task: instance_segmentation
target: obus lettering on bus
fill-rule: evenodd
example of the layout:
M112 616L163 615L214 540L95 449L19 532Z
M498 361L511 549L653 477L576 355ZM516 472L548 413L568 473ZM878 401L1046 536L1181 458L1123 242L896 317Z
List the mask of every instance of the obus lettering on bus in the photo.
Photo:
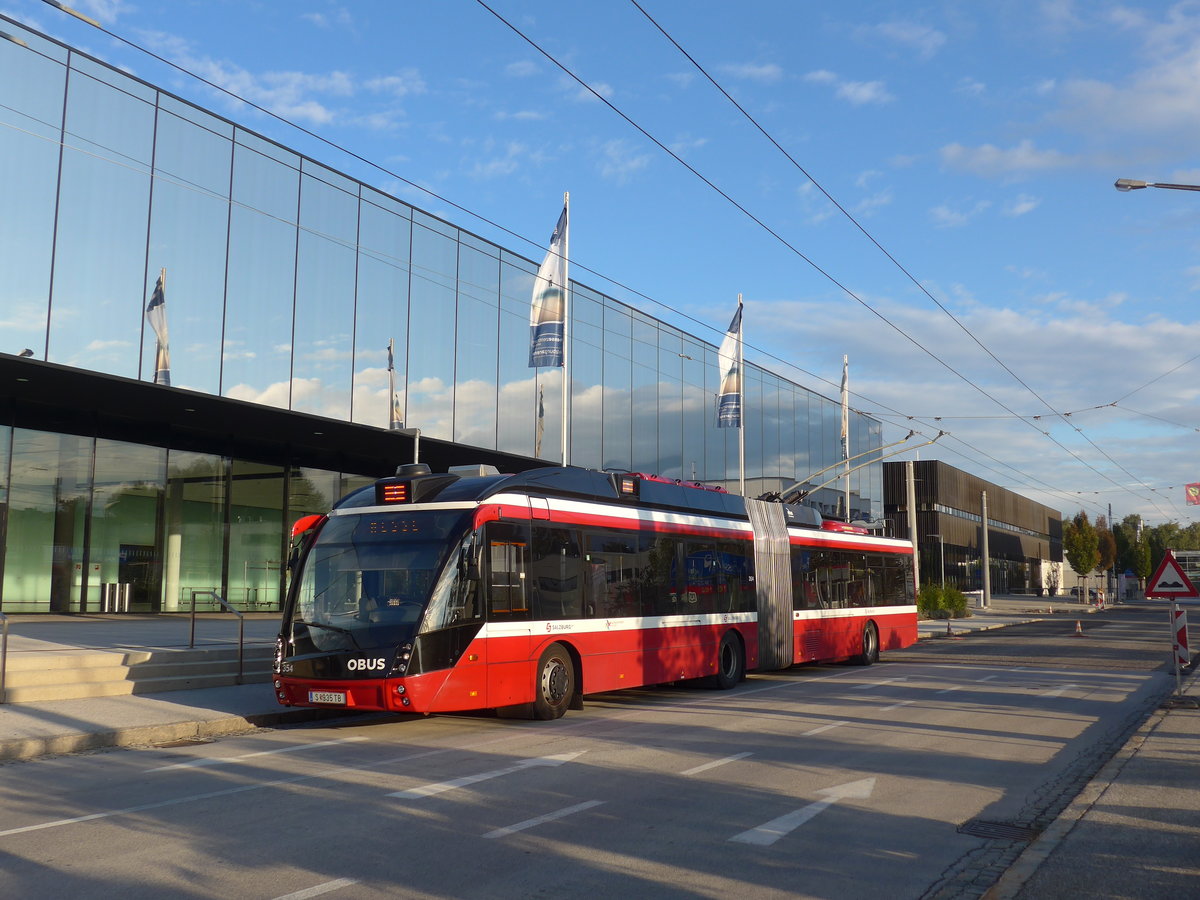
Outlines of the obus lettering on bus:
M346 662L347 669L351 671L359 670L363 671L380 670L385 669L386 661L384 657L370 659L351 659Z

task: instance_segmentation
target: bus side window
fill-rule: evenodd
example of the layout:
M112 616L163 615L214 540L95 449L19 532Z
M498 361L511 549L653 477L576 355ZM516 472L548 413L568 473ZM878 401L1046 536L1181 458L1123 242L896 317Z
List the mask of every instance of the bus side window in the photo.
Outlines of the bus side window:
M534 619L560 619L580 617L583 613L583 597L582 556L578 534L572 530L534 525L533 532L531 567L531 592Z
M527 591L527 546L523 528L501 523L489 523L485 541L488 618L494 620L528 619L529 607Z

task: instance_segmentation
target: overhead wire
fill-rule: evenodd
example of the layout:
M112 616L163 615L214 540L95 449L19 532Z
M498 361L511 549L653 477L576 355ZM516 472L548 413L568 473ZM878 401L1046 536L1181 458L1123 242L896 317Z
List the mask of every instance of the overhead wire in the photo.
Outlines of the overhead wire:
M47 4L77 17L117 41L149 56L157 61L186 75L327 146L331 147L355 160L429 196L513 238L539 248L543 245L502 225L351 150L150 50L53 0L42 0ZM964 382L992 400L1017 418L1021 417L930 351L872 307L818 265L617 108L481 0L476 0L479 4L624 120L663 150L831 282ZM625 284L573 260L573 265L633 295L646 300L685 320L720 334L720 329L672 307ZM768 352L759 350L764 356L782 363L832 387L838 386L830 380L801 368ZM976 452L982 452L959 438L955 439ZM1058 489L1049 488L1057 493L1069 493ZM1091 468L1087 463L1075 456L1080 463ZM1118 484L1123 491L1129 488Z
M1065 415L1061 413L988 347L936 297L843 206L718 82L658 21L653 18L637 0L629 1L723 96L800 172L922 293L931 301L981 349L1019 384L1054 414L1065 421ZM1106 459L1136 482L1142 481L1076 427L1076 431ZM1089 464L1084 465L1106 478L1103 473ZM482 0L476 0L483 6Z

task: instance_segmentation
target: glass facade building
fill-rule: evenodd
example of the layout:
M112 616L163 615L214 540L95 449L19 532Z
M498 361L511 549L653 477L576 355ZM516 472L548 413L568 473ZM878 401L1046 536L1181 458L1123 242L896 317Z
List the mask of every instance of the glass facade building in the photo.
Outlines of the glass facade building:
M560 463L562 370L528 368L529 307L537 264L47 37L4 19L9 40L0 40L0 157L6 194L0 221L0 377L22 383L61 375L57 396L10 400L0 422L0 611L180 610L213 590L248 608L278 608L287 523L300 515L323 510L340 494L405 462L399 442L369 461L360 450L388 430L392 378L405 424L419 429L423 462L471 460L521 466ZM721 483L738 489L738 431L716 428L717 347L595 289L572 281L570 311L570 463ZM745 475L749 495L781 489L840 459L840 405L754 364L747 364L744 403ZM162 270L171 342L171 387L153 385L156 341L144 309ZM875 520L882 512L882 468L878 461L851 474L851 517ZM166 427L160 401L192 413L200 398L223 407L202 427ZM868 454L882 444L878 420L851 415L850 454ZM277 436L298 422L317 435L323 421L333 449ZM838 481L812 498L829 514L839 511L843 488ZM101 414L89 393L125 398L119 416ZM246 409L272 410L271 430ZM222 417L246 423L234 437ZM388 369L388 341L394 342L394 372Z

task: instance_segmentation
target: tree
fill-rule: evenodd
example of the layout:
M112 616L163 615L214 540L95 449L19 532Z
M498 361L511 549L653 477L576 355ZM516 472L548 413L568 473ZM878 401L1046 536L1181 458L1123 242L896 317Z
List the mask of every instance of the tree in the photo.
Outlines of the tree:
M1108 571L1113 568L1117 555L1117 546L1114 534L1109 528L1105 518L1101 515L1097 520L1095 527L1097 539L1097 548L1099 556L1097 567L1103 571Z
M1063 525L1063 551L1068 563L1077 575L1084 578L1095 569L1100 560L1099 543L1097 535L1085 512L1081 510L1074 518Z

